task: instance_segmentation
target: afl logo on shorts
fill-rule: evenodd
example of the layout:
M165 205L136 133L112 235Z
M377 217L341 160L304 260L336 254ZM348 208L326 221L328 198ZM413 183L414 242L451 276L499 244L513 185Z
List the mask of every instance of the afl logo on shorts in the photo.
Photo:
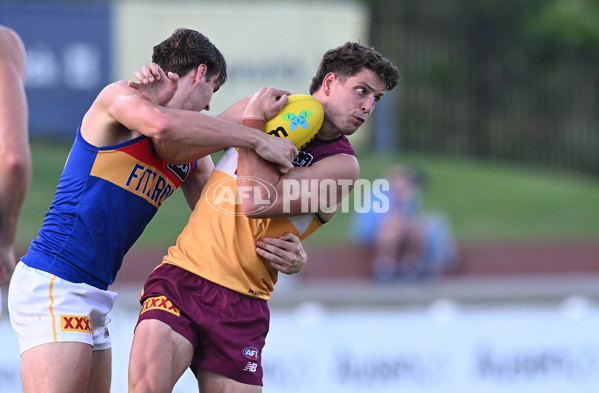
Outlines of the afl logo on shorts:
M253 347L246 347L243 351L244 356L249 359L252 360L257 360L259 356L259 350Z

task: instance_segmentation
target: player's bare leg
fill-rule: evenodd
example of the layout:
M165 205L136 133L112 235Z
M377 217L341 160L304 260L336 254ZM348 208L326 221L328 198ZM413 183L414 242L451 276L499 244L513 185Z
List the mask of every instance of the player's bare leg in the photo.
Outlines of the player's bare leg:
M88 381L92 359L92 349L90 345L78 342L59 342L39 345L24 352L21 357L21 376L24 393L78 393L85 392Z
M105 349L107 350L93 351L92 353L91 370L86 393L109 393L111 386L112 364L112 349Z
M140 322L136 328L129 363L129 393L149 393L172 392L175 384L189 366L193 355L193 346L188 340L175 331L168 325L158 320L148 319Z

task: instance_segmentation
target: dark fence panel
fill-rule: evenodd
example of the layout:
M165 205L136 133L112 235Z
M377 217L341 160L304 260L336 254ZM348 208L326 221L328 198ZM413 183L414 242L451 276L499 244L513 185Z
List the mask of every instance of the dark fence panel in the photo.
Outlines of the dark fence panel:
M32 136L72 137L83 115L101 89L110 82L112 74L110 9L108 4L38 3L25 2L17 4L13 3L4 4L0 2L0 23L14 29L22 38L26 47L28 66L26 89L30 116L30 132Z
M397 119L398 147L407 151L443 152L476 157L496 159L548 167L580 171L599 175L599 120L597 116L599 93L599 37L589 23L585 31L584 13L571 15L560 9L567 5L537 0L527 2L477 1L458 0L454 2L435 0L424 2L413 0L382 0L371 2L373 11L372 41L397 63L403 76L398 89ZM589 11L596 10L590 2L586 2ZM562 19L573 23L567 29Z

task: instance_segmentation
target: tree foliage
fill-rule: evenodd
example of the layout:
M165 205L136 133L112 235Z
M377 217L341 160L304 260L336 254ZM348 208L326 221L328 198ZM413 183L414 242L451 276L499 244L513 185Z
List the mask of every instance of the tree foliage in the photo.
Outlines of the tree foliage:
M592 0L529 0L524 2L492 0L431 0L424 2L416 0L371 0L372 20L371 32L374 43L398 65L402 74L397 111L401 147L413 150L442 151L532 163L547 166L575 169L599 174L599 120L597 116L599 52L599 2Z

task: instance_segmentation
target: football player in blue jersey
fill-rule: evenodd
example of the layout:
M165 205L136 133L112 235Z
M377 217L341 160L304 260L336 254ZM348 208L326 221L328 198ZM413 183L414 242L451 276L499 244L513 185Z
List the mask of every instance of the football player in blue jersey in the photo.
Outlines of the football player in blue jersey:
M155 103L142 95L126 81L118 81L105 87L82 118L53 200L38 236L17 265L10 284L8 300L12 325L19 339L21 355L21 377L24 392L109 392L111 384L111 345L108 325L116 294L108 289L113 282L127 252L141 234L165 198L180 186L189 205L193 208L205 181L212 169L211 161L196 159L227 146L249 148L288 172L298 151L289 140L273 137L257 130L201 113L210 109L211 97L227 79L226 62L220 51L201 33L188 29L177 29L169 38L154 47L152 60L164 69L179 76L177 90L166 100L159 98ZM293 259L305 257L299 239L286 240L282 256Z

